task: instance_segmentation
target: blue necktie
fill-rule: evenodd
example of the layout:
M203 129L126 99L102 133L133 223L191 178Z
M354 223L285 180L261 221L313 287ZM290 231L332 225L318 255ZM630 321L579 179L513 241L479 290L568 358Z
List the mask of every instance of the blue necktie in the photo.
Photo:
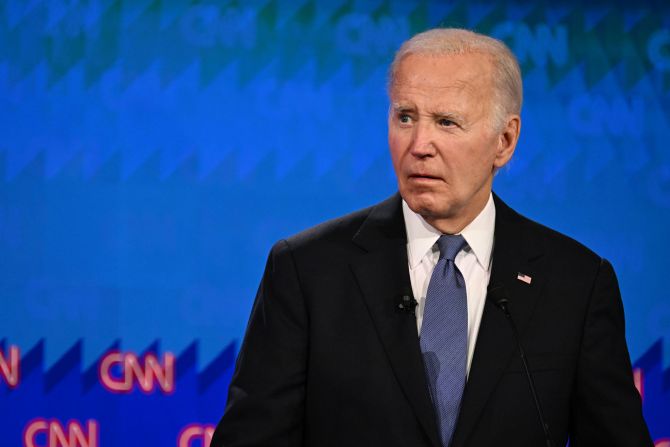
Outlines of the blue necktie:
M454 431L466 378L467 348L467 330L468 324L466 291L464 279L454 262L455 257L467 244L462 235L442 235L437 242L440 252L440 256L431 276L427 292L420 338L420 343L430 393L436 412L443 447L448 447Z

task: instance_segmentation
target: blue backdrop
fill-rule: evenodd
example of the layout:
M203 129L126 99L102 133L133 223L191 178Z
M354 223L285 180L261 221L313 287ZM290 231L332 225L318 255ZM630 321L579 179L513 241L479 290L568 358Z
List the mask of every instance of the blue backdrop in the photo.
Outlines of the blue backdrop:
M0 446L145 446L204 447L224 407L232 368L268 250L273 242L323 220L379 201L395 191L395 181L387 152L385 74L395 48L410 35L434 26L463 26L501 38L515 51L523 68L525 88L522 135L513 163L498 175L494 190L519 211L574 237L611 260L619 276L626 312L627 336L646 415L657 446L670 447L670 342L670 303L666 281L670 236L670 7L665 1L603 2L584 7L580 1L524 1L256 0L243 1L135 0L1 0L0 5L0 429Z

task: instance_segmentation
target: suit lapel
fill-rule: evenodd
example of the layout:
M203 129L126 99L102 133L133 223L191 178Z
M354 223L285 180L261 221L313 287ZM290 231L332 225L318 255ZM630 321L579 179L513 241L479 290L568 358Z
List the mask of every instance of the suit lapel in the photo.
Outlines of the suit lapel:
M540 241L533 239L535 233L530 227L530 223L504 204L495 194L496 220L492 269L490 285L503 285L509 294L509 310L522 337L536 305L546 274ZM465 445L468 437L477 424L479 418L490 396L513 357L518 354L517 345L510 326L503 313L490 299L485 305L469 376L463 396L459 418L452 443L453 447ZM529 276L531 280L530 285L516 277L521 273Z
M405 395L417 416L420 423L434 446L440 446L439 436L432 404L428 392L414 315L401 313L396 310L396 298L402 294L412 294L407 262L406 237L400 197L396 195L374 208L352 241L366 251L350 265L360 287L367 308L395 375Z

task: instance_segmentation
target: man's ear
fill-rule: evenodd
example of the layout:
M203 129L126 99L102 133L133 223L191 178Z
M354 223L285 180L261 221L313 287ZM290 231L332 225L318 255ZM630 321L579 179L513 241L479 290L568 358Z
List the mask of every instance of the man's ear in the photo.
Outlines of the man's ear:
M498 145L494 162L494 168L499 169L506 165L512 157L520 134L521 120L519 115L513 114L515 115L508 115L505 124L500 132L498 136Z

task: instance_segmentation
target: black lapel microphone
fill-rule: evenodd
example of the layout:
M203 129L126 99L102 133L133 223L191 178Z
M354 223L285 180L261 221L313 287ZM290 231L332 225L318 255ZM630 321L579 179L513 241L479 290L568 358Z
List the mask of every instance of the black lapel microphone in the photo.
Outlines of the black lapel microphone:
M546 423L539 399L537 395L532 375L530 371L525 353L517 330L508 307L509 301L509 295L504 285L500 284L494 284L488 286L487 295L487 299L490 299L504 314L512 329L514 337L518 346L524 372L527 379L542 429L544 434L547 447L553 447L548 424Z
M415 309L418 303L414 298L412 292L407 289L400 294L396 296L395 301L395 307L397 312L406 314L410 314L415 316Z

